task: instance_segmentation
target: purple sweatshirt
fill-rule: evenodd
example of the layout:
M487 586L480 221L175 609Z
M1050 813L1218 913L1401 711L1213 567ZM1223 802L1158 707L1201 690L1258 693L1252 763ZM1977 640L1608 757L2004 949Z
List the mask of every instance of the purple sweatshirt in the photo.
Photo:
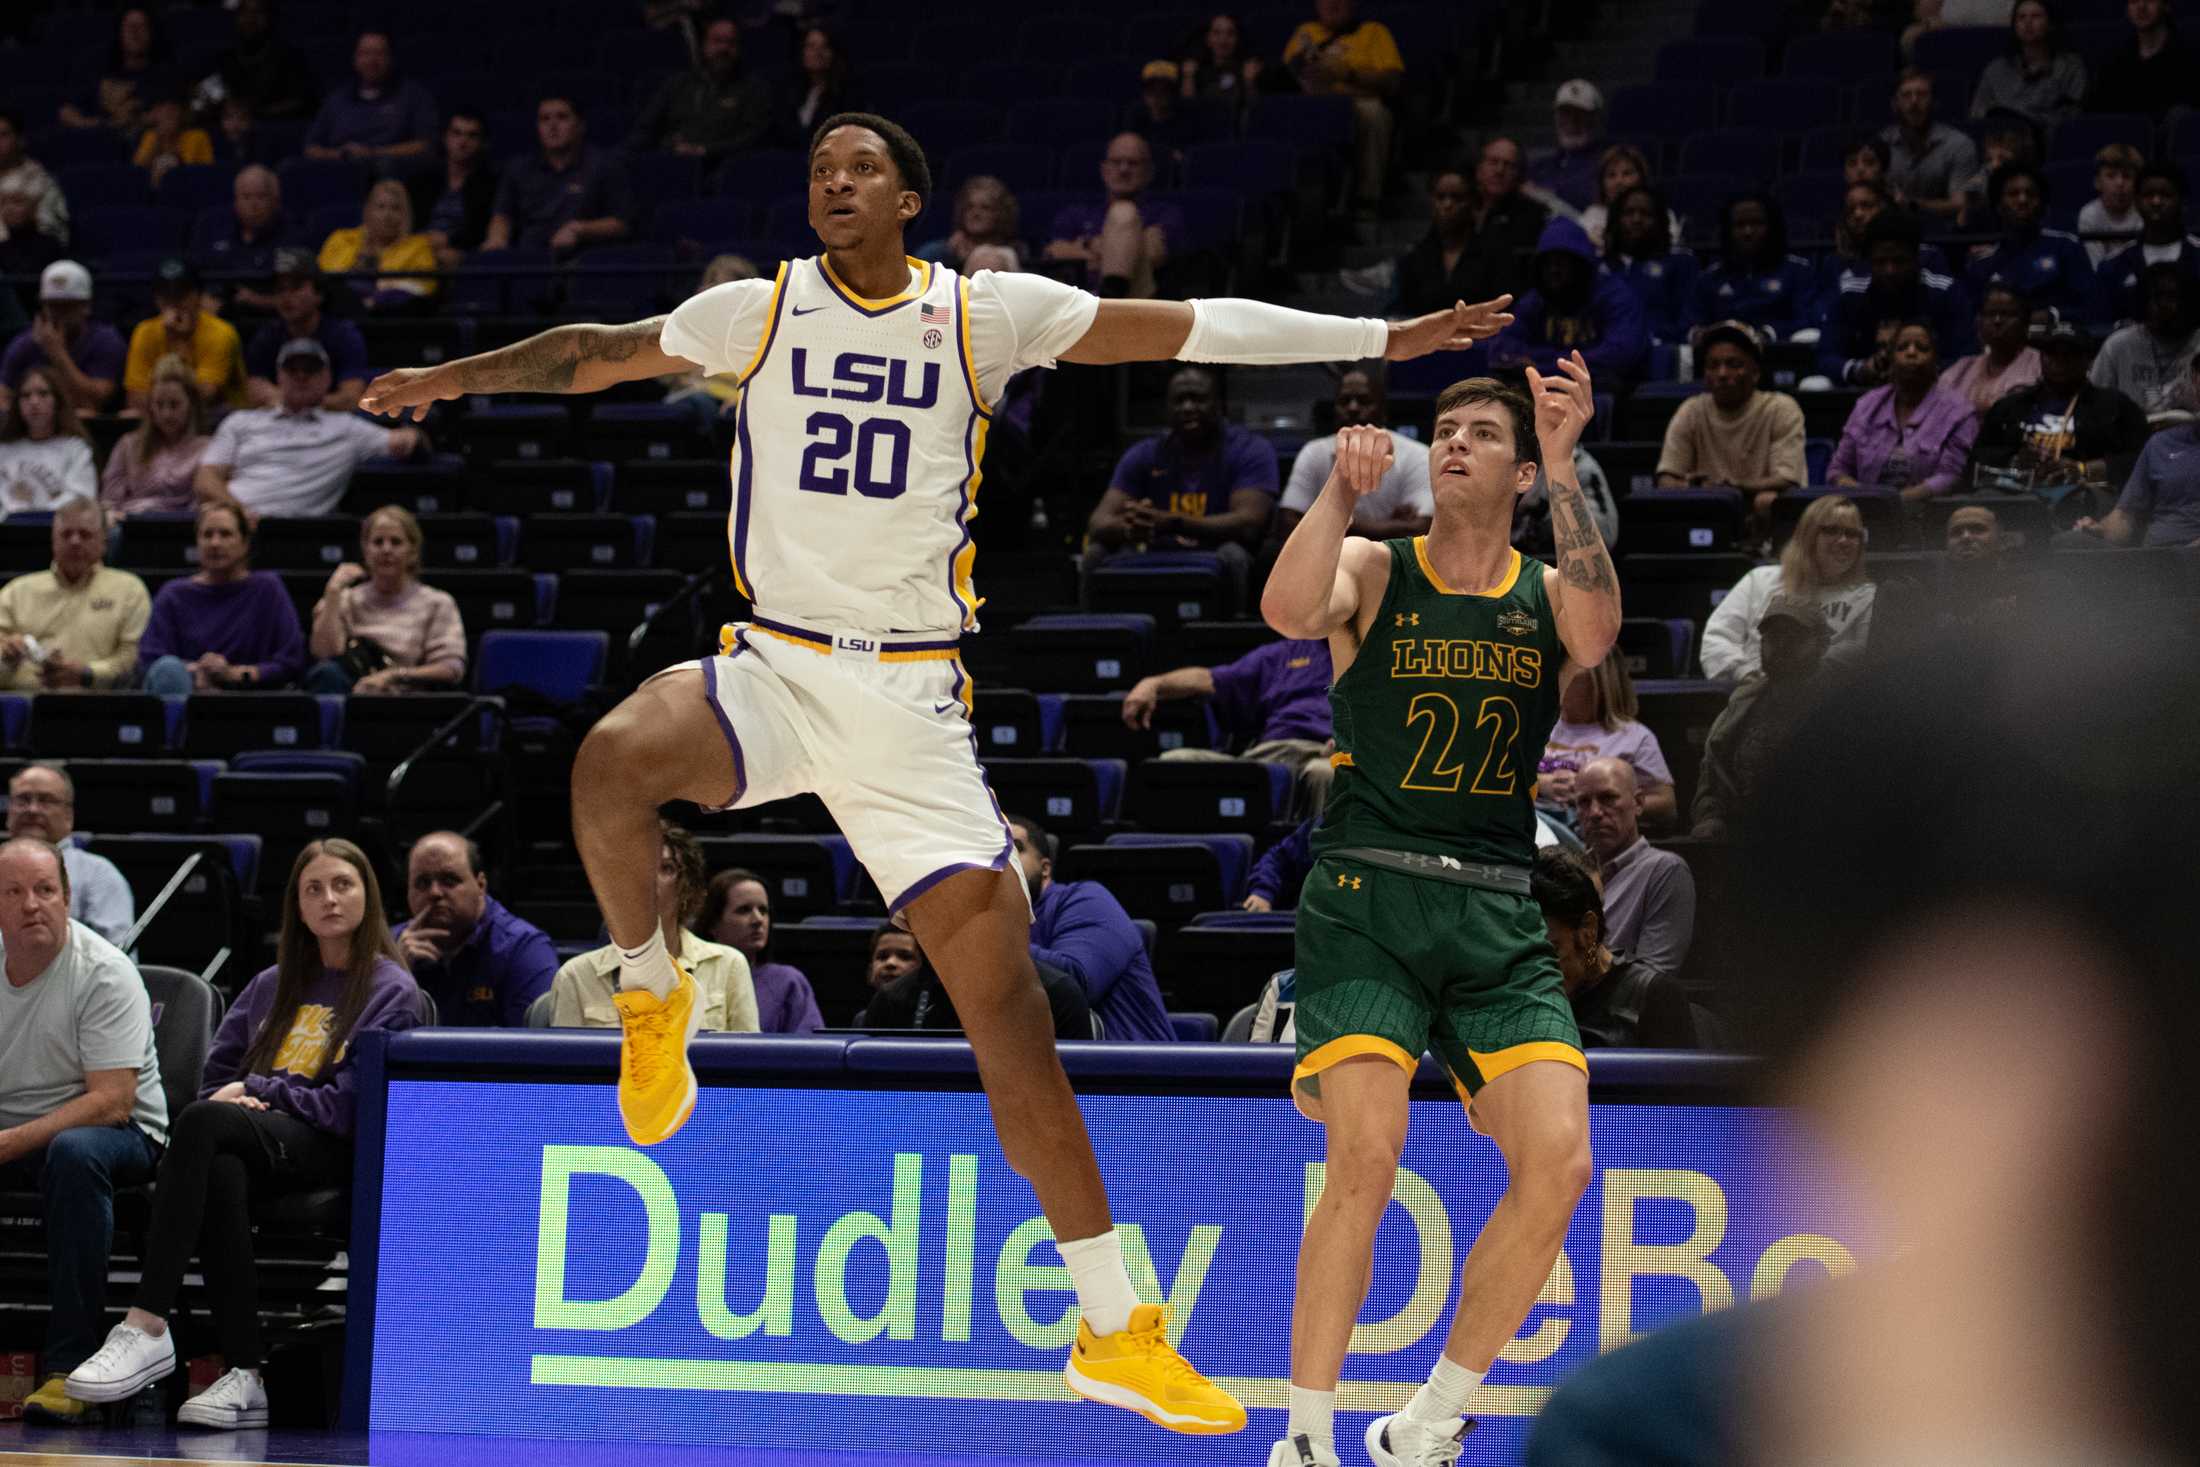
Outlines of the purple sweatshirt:
M1083 987L1090 1009L1103 1017L1106 1039L1121 1041L1175 1042L1175 1035L1145 949L1143 935L1117 899L1096 881L1051 883L1035 904L1030 946L1033 961L1048 963L1069 973Z
M324 969L304 994L288 1036L271 1061L270 1072L241 1076L240 1067L254 1037L267 1021L276 999L277 969L269 967L247 984L225 1016L208 1055L200 1095L202 1100L232 1081L243 1079L247 1095L330 1134L349 1139L353 1132L356 1079L348 1035L329 1058L330 1033L346 979L341 969ZM420 1024L420 993L408 971L387 956L377 961L368 998L353 1031L410 1029Z
M304 667L304 635L293 603L280 578L272 572L252 572L243 580L218 584L201 583L194 577L167 582L155 596L138 651L140 666L147 666L166 654L190 661L209 651L219 652L234 665L255 665L261 687L276 688L292 682Z
M751 977L757 1000L760 1033L815 1033L823 1027L823 1020L810 983L799 969L783 963L763 962L752 965Z

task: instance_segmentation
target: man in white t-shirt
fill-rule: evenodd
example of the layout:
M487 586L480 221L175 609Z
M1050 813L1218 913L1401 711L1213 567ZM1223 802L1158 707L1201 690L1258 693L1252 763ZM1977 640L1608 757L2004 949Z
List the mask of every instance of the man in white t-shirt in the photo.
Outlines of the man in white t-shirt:
M1376 490L1356 502L1350 532L1375 539L1405 538L1427 532L1434 510L1426 446L1392 428L1390 433L1393 461ZM1280 502L1275 535L1284 540L1315 501L1336 460L1336 439L1334 435L1306 444L1297 456ZM1338 428L1384 423L1388 414L1386 392L1381 363L1359 363L1341 375L1333 401Z
M729 542L736 585L755 609L721 636L722 655L660 672L592 729L575 759L575 838L620 957L621 1118L635 1143L657 1144L684 1125L698 1094L685 1049L702 1012L697 985L670 957L655 916L658 805L677 797L720 808L816 791L939 972L975 1052L1008 1162L1034 1184L1083 1313L1065 1378L1074 1391L1182 1432L1241 1430L1244 1408L1184 1362L1167 1338L1163 1308L1137 1300L1028 946L1032 909L1007 830L977 765L958 639L977 625L970 528L991 407L1015 371L1063 360L1098 365L1141 360L1264 363L1413 356L1490 337L1509 319L1502 300L1398 323L1341 320L1245 301L1105 300L1039 275L980 272L968 279L908 256L903 235L931 189L924 149L900 126L871 114L838 114L819 125L808 152L808 215L824 253L784 265L775 280L733 281L695 295L668 317L616 327L564 326L495 352L388 375L369 386L365 406L395 415L472 393L597 391L620 382L696 372L737 374Z
M413 427L383 428L364 418L328 410L322 405L330 390L331 366L326 349L313 337L298 337L285 343L277 357L278 406L230 413L216 429L196 475L195 490L203 498L228 494L254 515L309 516L333 513L358 465L376 457L408 458L426 444L425 434Z

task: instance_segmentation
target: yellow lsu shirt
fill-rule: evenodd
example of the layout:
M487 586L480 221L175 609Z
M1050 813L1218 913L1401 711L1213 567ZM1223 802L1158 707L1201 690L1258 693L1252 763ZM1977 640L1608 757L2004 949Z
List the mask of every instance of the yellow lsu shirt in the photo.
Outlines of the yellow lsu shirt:
M187 356L202 391L236 408L246 405L246 375L239 332L218 317L201 310ZM140 323L132 333L124 376L125 391L148 392L157 362L173 349L158 316Z

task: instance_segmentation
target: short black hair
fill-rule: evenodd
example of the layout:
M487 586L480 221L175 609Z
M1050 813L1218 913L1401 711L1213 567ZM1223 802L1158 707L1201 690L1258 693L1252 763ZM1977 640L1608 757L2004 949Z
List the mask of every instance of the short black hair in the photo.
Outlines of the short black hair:
M10 125L19 135L25 133L25 126L24 115L19 109L12 106L0 106L0 120Z
M831 131L843 127L859 127L873 132L883 141L900 177L904 189L917 194L921 205L929 201L933 188L931 172L923 149L906 129L880 115L866 112L842 112L827 118L813 132L809 150L812 155Z
M2181 167L2172 161L2164 159L2151 162L2143 166L2139 172L2135 184L2135 192L2142 189L2149 180L2158 178L2170 183L2182 197L2188 190L2186 175Z
M2032 180L2043 208L2051 201L2050 185L2046 174L2038 165L2022 159L2012 159L1996 168L1990 176L1987 188L1987 199L1998 211L2004 187L2018 177L2027 177Z
M563 102L574 112L576 119L586 124L587 116L587 109L578 97L568 90L552 89L544 92L537 98L536 109L549 102Z
M1760 248L1759 259L1776 262L1788 254L1788 227L1784 210L1770 194L1761 190L1746 190L1730 196L1721 211L1721 253L1731 255L1733 248L1733 221L1736 210L1743 204L1755 204L1765 213L1766 232Z
M1601 943L1607 935L1603 898L1597 884L1594 858L1585 852L1562 844L1539 849L1531 873L1531 892L1545 918L1576 927L1585 915L1597 917L1597 938Z
M453 107L445 116L446 125L451 121L465 119L480 125L485 135L488 130L488 115L478 106L472 103L466 103Z
M1853 141L1844 150L1841 161L1845 165L1860 153L1868 152L1875 156L1884 171L1891 163L1891 152L1884 140L1875 135L1866 135Z
M1863 241L1865 253L1869 255L1880 243L1896 243L1904 246L1914 254L1921 249L1923 236L1921 226L1915 216L1903 209L1890 208L1877 215L1866 228Z
M1002 816L1006 825L1022 827L1025 831L1028 843L1036 847L1043 859L1053 860L1057 849L1053 836L1038 822L1014 813L1009 813Z

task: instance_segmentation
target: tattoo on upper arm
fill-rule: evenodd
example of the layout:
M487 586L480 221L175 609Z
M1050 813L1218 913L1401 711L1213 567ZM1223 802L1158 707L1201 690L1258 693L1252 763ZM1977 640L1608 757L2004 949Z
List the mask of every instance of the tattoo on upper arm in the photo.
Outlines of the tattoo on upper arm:
M661 316L620 326L570 326L556 328L464 364L461 386L466 392L571 392L583 361L627 362L659 342L665 318Z

